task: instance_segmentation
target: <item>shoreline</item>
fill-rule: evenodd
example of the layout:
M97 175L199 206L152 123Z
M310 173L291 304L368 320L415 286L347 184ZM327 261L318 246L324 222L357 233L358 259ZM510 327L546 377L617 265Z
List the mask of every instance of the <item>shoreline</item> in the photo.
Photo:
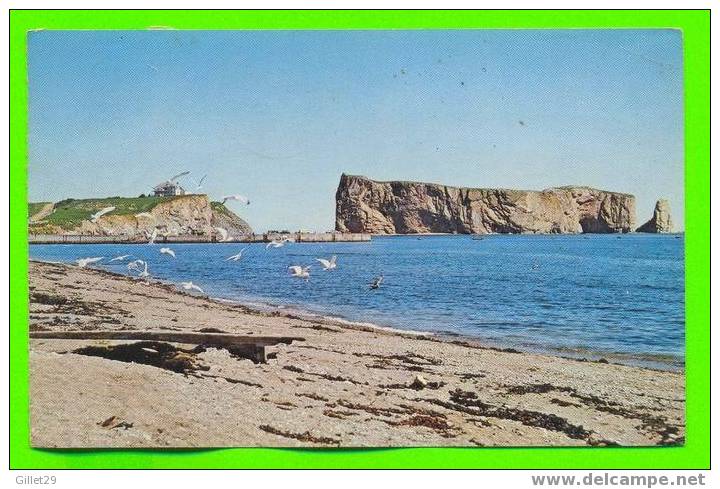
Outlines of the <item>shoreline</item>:
M622 353L575 348L547 347L511 343L493 342L481 337L445 330L432 331L405 329L399 327L355 320L330 314L324 314L297 304L290 306L274 303L267 299L259 297L247 300L207 296L208 300L224 304L238 305L260 314L277 313L290 317L311 321L317 321L336 326L368 331L378 330L393 334L416 336L426 336L443 341L468 343L476 347L500 351L516 351L522 353L544 355L581 362L608 363L661 371L685 373L685 359L660 354L646 353ZM88 270L96 270L120 277L133 278L132 276L103 268L89 267ZM174 281L154 278L150 281L169 286L181 293ZM73 266L66 263L35 259L30 259L31 262L46 263Z
M349 324L331 320L260 311L178 291L174 285L145 282L109 271L30 261L30 327L32 331L134 330L144 331L221 332L245 335L303 337L302 341L273 347L267 363L258 364L234 357L228 351L211 348L189 354L191 369L180 373L132 359L109 358L85 353L88 347L107 352L127 341L30 339L32 445L38 447L86 448L91 447L331 446L355 447L392 446L529 446L612 445L635 446L683 444L684 440L684 374L498 349L464 341ZM118 419L118 426L103 426L105 421Z
M516 351L520 353L542 355L582 362L607 363L647 369L651 370L684 373L685 369L684 357L675 359L671 354L630 353L613 352L565 347L546 347L508 343L495 343L485 338L446 330L433 331L404 329L394 326L354 320L330 314L324 314L307 309L300 305L285 306L273 303L262 298L251 299L250 301L207 296L209 300L242 306L260 313L276 311L284 315L310 321L326 322L337 326L370 331L375 330L382 331L392 334L430 337L439 341L464 342L479 348L500 351ZM175 282L156 279L160 283L175 285Z

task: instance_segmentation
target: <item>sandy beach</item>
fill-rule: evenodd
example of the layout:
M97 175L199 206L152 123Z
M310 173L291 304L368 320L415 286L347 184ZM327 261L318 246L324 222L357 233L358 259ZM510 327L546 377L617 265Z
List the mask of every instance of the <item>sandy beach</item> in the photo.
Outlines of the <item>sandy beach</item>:
M476 343L346 324L328 319L306 319L281 312L264 312L179 291L171 285L137 280L103 271L32 261L30 265L30 331L62 331L113 330L228 333L245 335L295 337L303 339L270 347L268 363L254 363L225 349L173 343L129 346L124 361L97 355L134 341L30 339L31 411L31 442L34 447L66 448L103 447L219 447L244 446L365 447L420 446L623 446L683 444L685 432L684 374L491 348ZM160 366L134 362L131 354L144 352L165 358Z

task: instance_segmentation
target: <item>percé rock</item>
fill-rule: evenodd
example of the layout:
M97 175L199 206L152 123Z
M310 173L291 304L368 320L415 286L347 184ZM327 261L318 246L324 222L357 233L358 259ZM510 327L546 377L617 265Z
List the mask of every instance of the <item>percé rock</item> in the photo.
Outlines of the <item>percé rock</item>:
M672 223L670 211L670 206L668 201L664 199L657 200L652 218L637 229L637 232L648 233L672 233Z
M569 186L537 191L520 190L463 188L429 183L393 181L389 182L374 181L365 177L342 174L336 194L336 230L340 232L383 234L444 233L478 234L497 233L628 233L635 229L635 199L634 195L594 189L582 186Z

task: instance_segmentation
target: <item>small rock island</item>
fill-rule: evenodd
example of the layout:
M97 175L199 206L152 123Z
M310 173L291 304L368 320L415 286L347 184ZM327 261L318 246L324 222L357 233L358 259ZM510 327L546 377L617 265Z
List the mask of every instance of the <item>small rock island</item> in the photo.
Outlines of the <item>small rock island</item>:
M672 219L670 213L670 206L668 201L664 199L661 199L657 201L652 218L637 229L637 232L650 233L671 233L673 229Z

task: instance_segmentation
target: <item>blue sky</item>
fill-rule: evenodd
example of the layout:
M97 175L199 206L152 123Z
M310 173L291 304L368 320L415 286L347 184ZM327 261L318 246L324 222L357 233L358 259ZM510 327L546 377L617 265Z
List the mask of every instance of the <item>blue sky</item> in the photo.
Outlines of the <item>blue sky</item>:
M650 217L657 198L669 198L676 227L684 230L683 165L682 41L679 30L644 30L452 30L440 31L42 31L29 33L30 128L29 197L31 201L122 195L134 196L149 192L153 185L183 170L192 171L186 186L207 173L204 189L212 198L239 193L251 198L251 206L230 205L258 231L276 228L326 230L334 227L334 196L341 173L362 174L371 178L427 181L459 186L539 189L575 183L636 194L639 225Z

